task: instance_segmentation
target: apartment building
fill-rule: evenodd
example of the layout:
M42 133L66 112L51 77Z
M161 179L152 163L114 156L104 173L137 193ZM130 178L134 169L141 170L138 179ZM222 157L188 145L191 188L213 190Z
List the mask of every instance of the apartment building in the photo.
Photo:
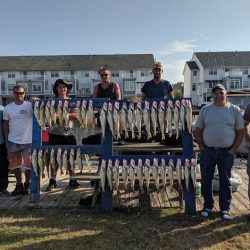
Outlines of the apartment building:
M184 97L191 97L193 104L199 106L204 102L210 101L212 92L211 94L212 87L218 83L223 84L227 90L250 90L250 51L235 51L231 52L195 52L193 55L191 60L186 62L184 68L183 72L184 78Z
M12 101L12 90L14 85L21 84L26 88L29 96L38 96L41 98L48 98L53 96L52 86L57 78L62 78L73 84L73 88L71 92L71 97L91 97L94 86L100 82L98 71L100 67L107 66L111 71L111 80L120 84L123 99L141 95L141 88L145 82L152 79L152 67L154 63L154 59L153 54L116 54L114 55L63 55L41 56L0 56L0 104L5 105Z

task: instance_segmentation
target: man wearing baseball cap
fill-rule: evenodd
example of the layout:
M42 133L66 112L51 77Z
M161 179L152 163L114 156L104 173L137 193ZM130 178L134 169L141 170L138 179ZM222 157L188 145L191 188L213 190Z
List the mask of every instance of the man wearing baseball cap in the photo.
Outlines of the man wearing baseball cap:
M172 98L174 97L173 93L173 89L172 86L169 81L164 80L162 79L163 67L161 64L162 63L155 63L152 70L154 77L152 80L145 83L141 90L143 99L149 98L147 99L156 98Z

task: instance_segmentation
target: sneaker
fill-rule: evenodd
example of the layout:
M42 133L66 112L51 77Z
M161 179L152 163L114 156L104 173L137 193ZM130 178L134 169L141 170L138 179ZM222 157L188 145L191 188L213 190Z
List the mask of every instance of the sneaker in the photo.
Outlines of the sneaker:
M4 190L0 191L0 196L1 196L5 197L10 195L10 194L7 190Z
M230 215L228 211L221 211L221 216L222 220L229 220L233 219Z
M25 182L24 184L23 195L28 195L29 193L29 189L30 183L29 182L27 183Z
M49 184L46 189L46 191L51 191L55 188L57 187L56 179L55 181L52 177L51 179L50 177Z
M80 184L75 180L70 179L69 183L69 187L73 189L76 189L80 187Z
M212 212L212 210L205 208L201 211L201 216L205 218L207 218L211 216Z
M22 182L21 184L17 184L15 189L11 194L11 196L16 196L22 194L23 194L23 190L24 190Z

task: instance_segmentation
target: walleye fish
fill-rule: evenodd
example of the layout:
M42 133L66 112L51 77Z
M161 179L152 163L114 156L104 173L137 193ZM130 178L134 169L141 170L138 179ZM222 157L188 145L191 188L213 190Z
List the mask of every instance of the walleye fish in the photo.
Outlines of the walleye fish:
M144 173L143 169L144 171L143 166L142 159L138 159L137 174L137 176L139 183L140 190L143 190L143 173L144 175L143 171Z
M164 141L165 139L165 105L164 101L160 101L159 107L158 110L158 116L159 126L161 134L161 140Z
M46 168L47 174L49 179L50 173L50 155L47 147L46 149L43 153L43 164Z
M113 171L112 160L108 160L107 173L107 177L110 190L113 191Z
M33 149L32 156L32 164L36 177L39 177L38 162L38 160L37 149Z
M69 108L68 106L69 104L67 100L64 100L63 107L63 121L64 119L65 128L68 129L69 127Z
M190 135L192 132L192 106L190 100L186 100L186 120L188 132Z
M62 169L63 165L62 154L62 149L60 146L57 150L56 161L57 161L58 169L60 170L60 174L63 174L63 170Z
M70 166L70 170L74 172L72 173L75 173L75 155L74 148L71 148L70 153L69 160Z
M51 120L52 126L54 126L55 128L57 120L56 109L55 104L55 100L53 100L55 99L51 100L50 111Z
M138 102L136 106L136 124L135 122L138 132L138 138L140 141L141 137L141 132L142 122L143 112L141 104L141 102Z
M83 171L83 165L81 155L81 150L79 146L76 153L76 162L80 171L81 174Z
M87 101L85 100L83 100L81 106L80 113L81 119L80 117L81 121L80 126L81 128L85 128L86 122L87 105Z
M68 151L66 148L63 153L63 158L62 156L63 162L63 166L66 170L67 173L68 169Z
M190 170L190 164L189 159L185 159L185 171L184 169L185 173L184 171L185 178L186 190L188 190L189 184Z
M170 188L171 192L173 191L173 187L174 175L174 163L173 159L169 159L168 168L168 175L170 183Z
M102 137L105 138L106 127L107 121L107 110L108 106L107 102L104 102L100 113L100 120L102 133Z
M113 136L114 134L114 129L113 114L113 105L110 101L108 104L107 119L107 121L109 125L110 130Z
M121 127L123 131L124 129L125 133L125 139L128 138L129 138L128 129L127 130L128 121L128 117L127 112L128 114L127 107L127 103L125 102L123 102L121 112L121 117L120 115L121 121Z
M196 161L193 157L190 162L190 171L191 177L193 184L194 190L196 187Z
M150 166L150 160L148 159L146 159L144 166L144 173L146 184L147 189L147 193L149 193L150 176L151 169Z
M40 116L39 114L40 120L39 118L40 123L39 121L41 128L42 126L42 130L46 130L45 119L45 105L44 101L41 101L40 106L40 111L39 109L40 113L39 111Z
M128 113L128 124L131 131L131 135L132 141L135 137L134 127L135 125L135 114L134 103L132 102L131 101L129 106Z
M63 101L61 100L58 101L57 113L60 126L63 127Z
M119 102L116 101L114 104L113 118L114 122L114 129L115 137L117 140L121 139L120 130L120 117Z
M107 171L106 168L106 161L103 159L101 164L100 171L99 173L101 182L102 192L105 192L106 176Z
M38 164L40 175L43 177L41 178L45 178L44 169L43 153L43 152L42 148L41 150L40 148L38 151Z
M177 158L176 165L176 173L179 187L181 186L182 176L182 170L181 159L179 158Z
M35 101L34 104L34 113L36 120L39 126L40 124L40 102L39 101Z
M51 115L50 110L51 104L50 100L48 100L45 107L45 121L46 125L49 125L47 126L51 127ZM46 126L44 129L43 127L43 130L46 130Z
M77 112L77 119L80 125L81 128L82 123L81 108L82 103L81 102L80 100L77 100L76 104Z
M127 164L127 160L124 159L123 161L122 168L122 176L124 183L124 189L127 190L128 180L128 176L129 168Z
M176 100L174 106L174 113L173 118L174 116L174 121L176 132L176 139L180 138L179 137L179 127L180 111L180 101L178 100Z
M51 169L53 172L54 173L55 173L57 169L56 168L56 160L55 153L55 149L56 148L52 147L50 153L50 163Z
M119 160L116 159L114 165L114 170L113 168L114 172L114 177L113 175L116 190L118 193L119 187L119 175L120 171Z
M173 113L173 104L172 100L168 100L167 112L166 113L167 128L167 132L169 135L169 137L172 137L172 129Z
M165 159L161 159L160 172L160 174L162 181L164 189L166 186L166 181L167 169Z
M130 183L133 193L135 190L135 163L134 159L131 159L129 169L129 175Z
M153 101L151 109L151 115L150 113L151 119L152 128L153 132L153 136L156 136L157 132L157 102L155 101Z
M89 100L88 105L88 107L86 115L86 129L89 128L94 128L94 114L93 105L93 101L91 100Z
M150 140L148 139L152 138L151 132L150 117L150 113L149 102L147 101L145 101L144 105L143 116L144 124L146 125L147 139Z
M183 133L185 130L186 132L186 126L185 124L186 120L185 116L186 118L186 110L185 105L186 107L186 103L185 99L182 99L181 103L180 112L180 121Z
M152 174L155 181L156 190L159 191L159 179L160 169L158 165L158 160L159 159L155 158L153 160L153 165Z

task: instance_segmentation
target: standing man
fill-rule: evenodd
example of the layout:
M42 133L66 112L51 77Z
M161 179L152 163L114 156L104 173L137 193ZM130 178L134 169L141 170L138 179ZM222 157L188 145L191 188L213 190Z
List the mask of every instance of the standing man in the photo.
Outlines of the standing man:
M94 89L92 97L95 98L109 98L112 100L121 100L121 93L120 89L119 84L115 83L110 80L110 72L108 68L106 67L101 67L99 71L99 72L101 79L102 82L95 86Z
M250 102L247 106L247 107L243 116L244 122L245 131L244 129L244 135L246 146L246 147L249 151L248 153L247 166L247 173L250 178L250 134L249 128L250 120ZM249 178L248 187L248 195L250 201L250 180Z
M244 126L243 119L239 107L238 107L227 102L227 96L225 88L222 84L218 84L212 88L213 104L205 106L201 109L196 124L196 137L200 150L200 155L201 175L202 179L201 186L204 199L204 207L201 213L202 217L209 217L213 208L214 202L213 198L212 181L214 177L215 167L217 164L219 175L219 181L220 185L219 192L219 205L222 219L227 220L232 218L229 213L232 194L232 188L230 183L231 171L233 166L235 153L243 138Z
M7 153L4 141L3 130L3 113L4 107L0 105L0 196L8 196L9 194L8 190L7 192L8 182L8 166Z
M142 88L141 93L142 91L142 97L143 99L160 98L174 98L173 89L170 83L171 82L162 79L163 67L161 64L162 63L157 63L155 64L154 64L152 72L153 72L154 78L150 81L146 82Z
M21 194L29 194L31 159L32 137L32 115L33 117L32 105L30 102L24 101L25 93L24 87L20 85L13 86L14 101L5 107L3 114L3 118L4 122L3 124L5 141L8 154L9 165L9 169L14 171L15 176L17 181L15 190L10 194L14 196ZM22 162L25 166L25 181L23 185L22 180L21 170Z

